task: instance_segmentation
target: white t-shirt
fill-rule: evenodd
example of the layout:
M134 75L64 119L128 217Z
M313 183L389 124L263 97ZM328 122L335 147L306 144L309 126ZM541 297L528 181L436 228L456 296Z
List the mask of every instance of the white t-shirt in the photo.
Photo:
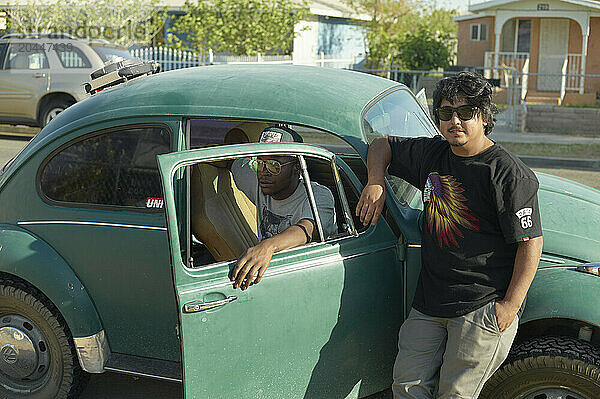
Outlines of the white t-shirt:
M314 221L314 218L307 193L302 179L293 194L283 200L276 200L269 196L262 193L258 184L256 172L251 168L247 159L238 159L233 162L231 170L235 182L238 188L244 192L257 207L257 224L259 240L271 237L282 232L292 225L296 224L302 219L309 219ZM330 190L326 187L315 182L311 184L325 238L337 234L334 199Z

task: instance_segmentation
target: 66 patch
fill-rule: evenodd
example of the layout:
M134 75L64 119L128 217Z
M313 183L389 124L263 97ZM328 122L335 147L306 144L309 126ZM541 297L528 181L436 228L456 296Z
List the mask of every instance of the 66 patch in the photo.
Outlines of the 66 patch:
M146 203L146 208L161 209L163 208L163 202L164 204L163 198L147 198Z
M521 226L523 229L527 229L533 226L533 220L532 222L531 216L533 212L532 208L528 207L529 208L524 208L515 213L518 218L519 218Z

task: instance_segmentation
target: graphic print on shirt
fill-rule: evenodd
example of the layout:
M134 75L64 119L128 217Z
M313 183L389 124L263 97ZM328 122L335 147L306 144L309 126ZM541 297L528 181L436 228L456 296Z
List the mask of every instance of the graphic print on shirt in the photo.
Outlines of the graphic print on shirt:
M423 193L423 201L426 206L426 211L427 222L431 235L435 237L439 246L451 246L459 247L458 238L464 238L464 234L460 231L459 226L479 232L479 228L472 222L479 221L476 217L472 215L470 209L463 203L468 199L461 194L465 191L457 180L452 176L440 176L436 171L429 174Z
M291 216L280 216L267 209L267 205L263 206L262 217L260 223L260 230L262 238L263 239L269 238L278 234L282 232L291 225Z

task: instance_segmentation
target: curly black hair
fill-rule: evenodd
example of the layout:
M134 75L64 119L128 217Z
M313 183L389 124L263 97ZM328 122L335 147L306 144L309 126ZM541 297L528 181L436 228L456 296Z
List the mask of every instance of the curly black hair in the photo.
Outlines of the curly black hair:
M482 117L483 121L487 123L484 128L485 136L492 132L496 120L494 115L498 113L498 109L492 101L492 85L482 76L472 72L462 72L457 75L445 78L438 82L433 94L433 106L435 123L439 126L440 121L438 116L437 111L444 99L448 100L452 105L457 99L463 99L467 104L477 107Z

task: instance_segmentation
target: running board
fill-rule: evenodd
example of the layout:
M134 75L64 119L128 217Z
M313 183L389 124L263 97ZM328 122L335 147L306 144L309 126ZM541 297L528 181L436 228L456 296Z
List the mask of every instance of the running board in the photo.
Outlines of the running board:
M108 361L104 368L105 370L125 374L174 382L182 383L182 377L181 362L168 361L115 353L111 353Z

